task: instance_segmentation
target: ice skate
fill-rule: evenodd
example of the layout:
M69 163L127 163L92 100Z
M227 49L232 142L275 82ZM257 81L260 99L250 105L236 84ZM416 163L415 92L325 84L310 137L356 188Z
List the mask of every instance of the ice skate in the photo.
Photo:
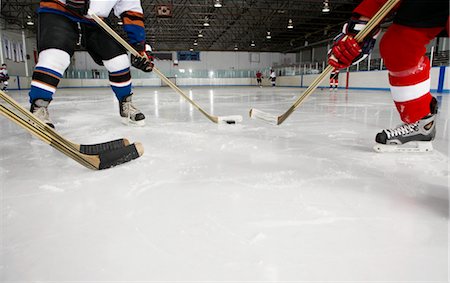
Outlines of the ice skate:
M50 101L45 100L41 99L36 99L31 105L30 112L40 120L52 128L55 128L54 125L50 119L48 110L48 106L50 102Z
M145 125L145 118L144 114L133 105L132 100L132 94L128 95L129 96L124 97L122 101L119 101L119 107L121 117L123 117L123 121L125 124L129 124L138 126L142 126Z
M8 81L4 81L3 84L2 91L7 92L8 90L7 89L8 85Z
M411 124L403 124L393 129L385 129L381 132L377 134L376 139L377 144L374 147L375 151L380 152L423 152L432 151L433 147L431 142L434 138L436 133L435 120L436 114L431 114L416 122Z

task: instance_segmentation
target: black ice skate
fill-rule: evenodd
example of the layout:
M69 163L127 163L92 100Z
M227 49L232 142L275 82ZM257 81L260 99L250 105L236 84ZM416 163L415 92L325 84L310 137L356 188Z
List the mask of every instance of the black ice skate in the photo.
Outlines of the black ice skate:
M31 105L30 112L40 120L52 128L54 128L54 126L49 117L48 106L50 102L50 101L45 100L41 99L36 99Z
M128 95L129 96L124 97L122 101L119 101L119 108L121 117L123 117L123 122L126 124L130 124L134 125L141 126L145 125L145 118L144 114L133 105L132 100L132 94Z
M431 141L435 138L436 132L435 121L437 110L436 101L433 97L431 104L431 114L412 124L403 124L393 129L385 129L376 135L376 144L374 147L375 151L380 152L423 152L432 151L433 147Z

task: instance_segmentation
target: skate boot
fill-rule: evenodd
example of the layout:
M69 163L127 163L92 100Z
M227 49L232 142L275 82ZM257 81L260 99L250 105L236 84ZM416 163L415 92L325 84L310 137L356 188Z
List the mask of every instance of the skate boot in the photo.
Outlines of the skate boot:
M30 112L40 120L52 128L55 128L49 117L48 106L50 102L51 101L40 99L36 99L31 105Z
M436 132L435 120L437 111L437 103L434 97L431 103L431 113L418 121L414 123L400 125L393 129L385 129L376 135L376 144L374 147L375 151L380 152L423 152L432 151L433 147L431 141L435 138Z
M126 124L130 124L134 125L141 126L145 125L145 118L144 114L133 105L132 100L132 94L130 94L122 99L119 103L119 108L121 117L123 117L123 122Z

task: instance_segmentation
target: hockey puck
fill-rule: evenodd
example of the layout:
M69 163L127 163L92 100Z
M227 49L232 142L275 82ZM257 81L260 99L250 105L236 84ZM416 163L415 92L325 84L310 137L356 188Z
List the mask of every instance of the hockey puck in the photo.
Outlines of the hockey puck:
M236 124L236 122L231 120L227 120L226 123L229 124Z

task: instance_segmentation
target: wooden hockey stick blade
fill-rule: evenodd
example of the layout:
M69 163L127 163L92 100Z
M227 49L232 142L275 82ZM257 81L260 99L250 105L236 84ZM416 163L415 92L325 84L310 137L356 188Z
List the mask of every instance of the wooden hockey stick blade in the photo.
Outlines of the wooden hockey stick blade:
M250 118L255 119L259 119L264 121L273 125L278 125L278 116L273 115L269 113L253 108L252 108L249 113Z
M211 121L215 123L221 123L227 120L210 114L203 109L194 101L188 96L176 85L171 81L154 66L152 72L159 76L161 80L165 82L168 86L178 93L186 100L204 115ZM88 15L120 44L128 50L132 54L135 56L142 56L127 42L119 35L99 17L96 14L92 13ZM242 121L242 116L240 120L235 116L231 116L229 117L236 117L228 120L227 124L235 124Z
M0 90L0 96L4 101L17 110L29 119L33 121L35 125L48 132L55 137L61 139L62 142L66 143L73 148L80 152L84 154L92 155L96 155L100 153L100 152L117 149L121 147L124 147L130 144L128 140L124 138L97 144L77 144L69 141L65 139L61 136L52 128L38 119L38 118L24 108L16 101L12 98Z
M118 149L128 146L131 143L127 139L123 138L115 140L101 143L93 144L79 144L71 143L73 147L78 149L79 152L84 154L91 155L96 155L100 153Z
M144 153L143 146L138 143L103 152L98 155L87 155L81 153L61 142L61 139L56 139L49 133L39 128L28 120L21 117L4 106L0 104L0 112L5 116L35 136L62 153L76 161L82 165L90 169L97 170L109 168L130 161L139 157Z
M143 155L144 151L143 145L139 143L135 143L124 147L110 151L100 153L98 157L99 157L100 162L98 166L99 170L110 168L130 161L139 157Z
M305 91L294 103L286 112L278 116L269 116L271 115L260 111L255 112L253 108L250 111L250 118L253 115L258 115L254 117L256 117L273 124L275 123L274 117L275 117L276 121L275 125L279 125L283 123L301 104L318 86L325 78L334 68L329 64L323 71L311 84ZM377 12L368 22L366 25L354 38L357 42L361 42L388 14L401 0L388 0Z

